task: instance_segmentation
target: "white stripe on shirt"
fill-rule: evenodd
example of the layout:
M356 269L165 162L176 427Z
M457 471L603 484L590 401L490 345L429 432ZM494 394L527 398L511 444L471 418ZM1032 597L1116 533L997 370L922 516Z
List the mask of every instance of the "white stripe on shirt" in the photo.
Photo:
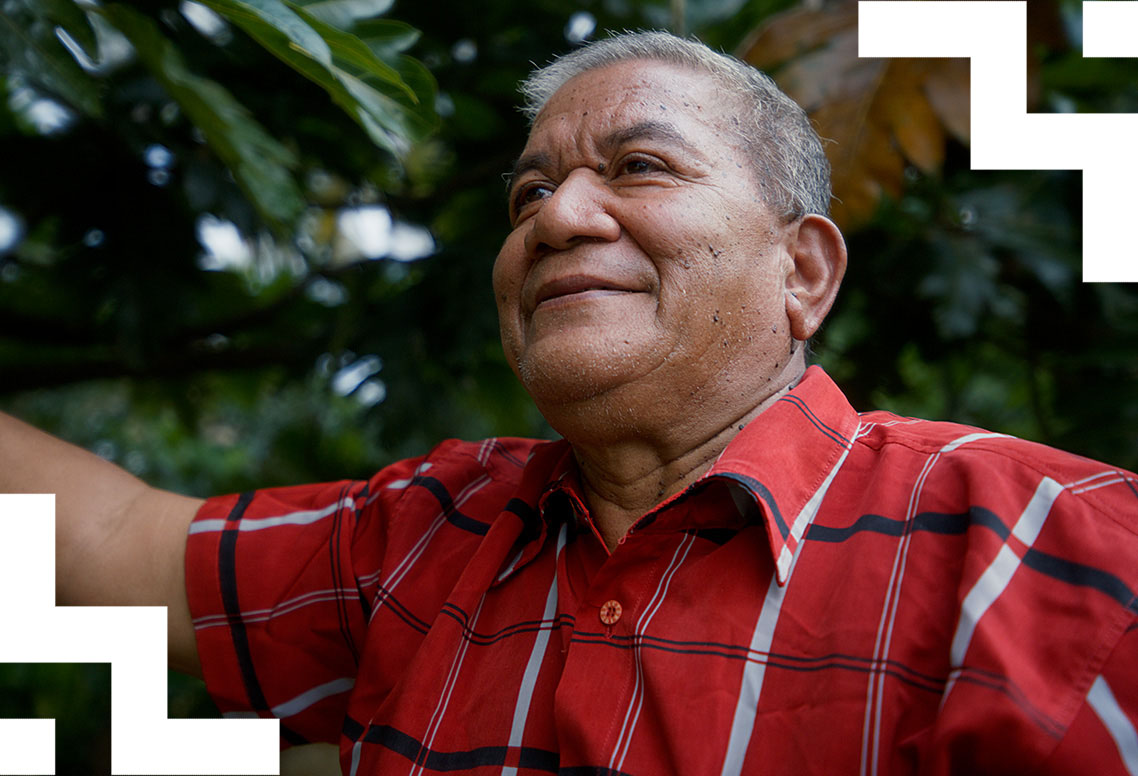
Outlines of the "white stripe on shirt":
M981 618L1007 587L1020 564L1020 559L1008 545L1004 544L993 561L985 570L964 599L959 623L951 645L950 654L951 665L955 668L961 667L975 630ZM1050 477L1043 477L1032 498L1012 529L1012 534L1030 548L1038 536L1055 500L1065 488Z
M1138 776L1138 732L1116 699L1105 679L1100 675L1093 683L1087 695L1087 701L1103 723L1117 747L1124 765L1131 776Z
M353 497L345 497L339 501L320 509L291 512L277 516L258 518L247 518L237 521L236 526L240 531L254 531L286 525L308 525L319 521L341 509L354 508L355 502ZM209 519L191 523L188 533L191 535L219 531L224 529L228 521L224 519Z

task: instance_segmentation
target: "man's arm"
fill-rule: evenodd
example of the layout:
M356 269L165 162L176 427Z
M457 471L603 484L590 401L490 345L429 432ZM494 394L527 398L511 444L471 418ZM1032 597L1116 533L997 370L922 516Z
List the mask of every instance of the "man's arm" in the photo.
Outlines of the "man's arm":
M149 487L131 474L91 453L46 434L0 412L0 492L56 493L56 602L66 605L160 605L168 607L169 662L172 668L200 676L200 668L186 594L184 564L187 528L202 501Z

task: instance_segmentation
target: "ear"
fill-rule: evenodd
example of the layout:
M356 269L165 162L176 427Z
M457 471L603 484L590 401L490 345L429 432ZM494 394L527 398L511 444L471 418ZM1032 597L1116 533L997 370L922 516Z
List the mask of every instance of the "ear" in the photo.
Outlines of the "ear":
M796 339L805 341L815 333L833 304L846 268L847 254L844 239L835 224L823 216L811 214L803 217L797 225L797 233L790 238L789 249L794 268L786 278L785 293L786 309L792 336Z

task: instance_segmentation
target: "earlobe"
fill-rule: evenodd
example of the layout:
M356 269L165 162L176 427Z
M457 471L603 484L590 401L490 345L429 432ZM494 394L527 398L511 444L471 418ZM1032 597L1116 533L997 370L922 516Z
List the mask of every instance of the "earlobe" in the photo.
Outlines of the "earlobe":
M796 233L791 235L790 251L794 269L786 279L785 296L786 308L792 336L799 340L807 340L815 333L832 306L845 271L847 258L845 242L836 225L824 216L812 214L803 217L797 225Z

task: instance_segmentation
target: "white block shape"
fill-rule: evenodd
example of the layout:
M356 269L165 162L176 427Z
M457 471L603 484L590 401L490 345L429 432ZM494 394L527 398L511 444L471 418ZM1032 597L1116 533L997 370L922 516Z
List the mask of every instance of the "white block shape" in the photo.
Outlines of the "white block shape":
M932 57L971 58L971 165L973 169L1077 169L1083 171L1083 281L1138 282L1138 242L1128 236L1130 220L1138 202L1130 184L1138 173L1138 114L1028 114L1026 106L1026 2L1015 0L969 2L962 0L860 0L859 5L859 55L865 57ZM1108 2L1084 2L1084 52L1087 56L1138 57L1138 2Z
M1135 41L1135 37L1138 32L1138 2L1119 2L1115 0L1084 0L1083 5L1083 56L1109 58L1109 57L1126 58L1138 56L1138 45Z
M55 774L54 730L55 726L53 719L0 719L0 774L7 776L19 775L34 776Z
M167 719L167 632L165 607L55 607L54 495L14 495L0 494L0 614L6 626L0 644L0 663L98 662L111 664L111 766L113 774L279 774L279 721L264 719ZM54 773L54 720L0 719L0 774L27 773Z

